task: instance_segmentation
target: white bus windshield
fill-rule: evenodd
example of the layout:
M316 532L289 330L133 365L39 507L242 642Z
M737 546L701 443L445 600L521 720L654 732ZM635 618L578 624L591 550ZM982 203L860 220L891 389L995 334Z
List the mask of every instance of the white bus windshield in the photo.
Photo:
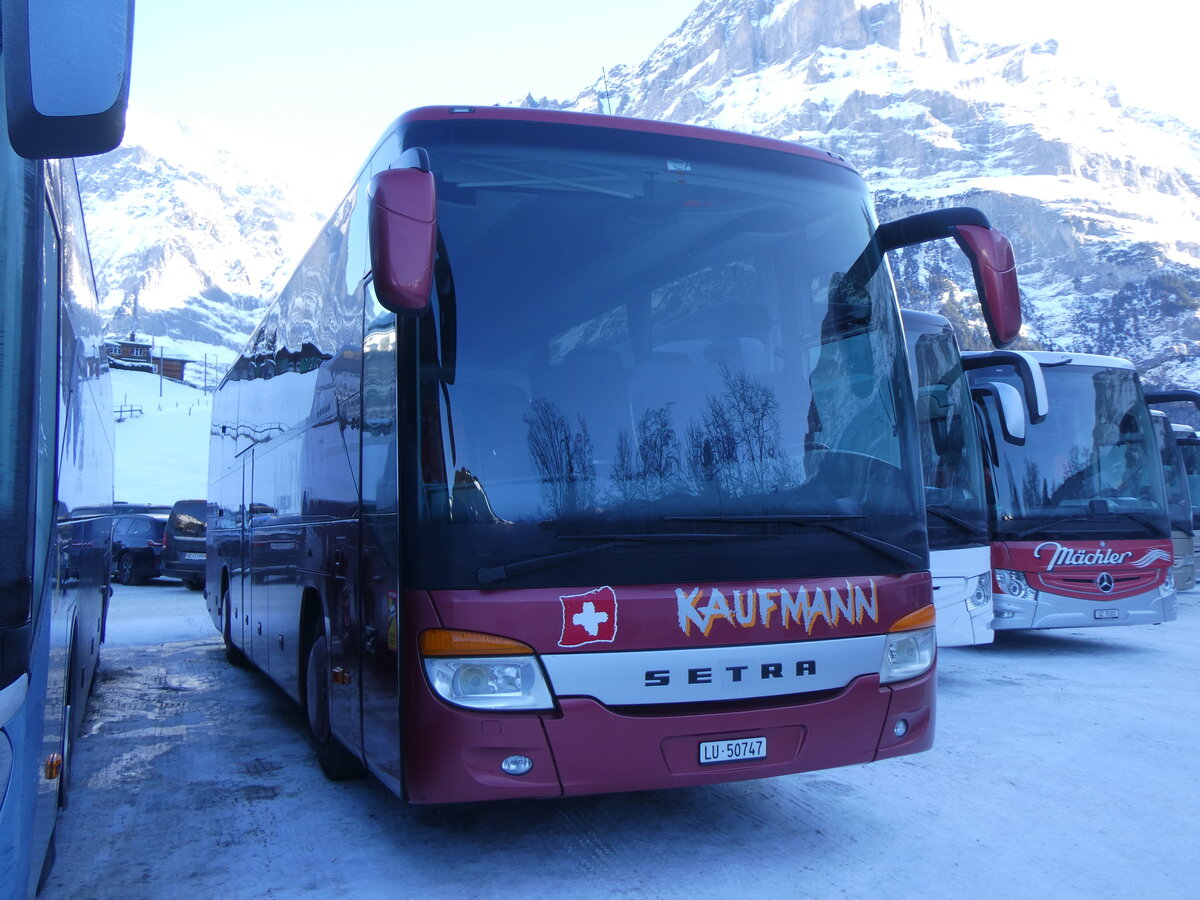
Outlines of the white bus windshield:
M948 549L987 541L987 510L979 429L968 383L951 325L923 325L914 322L905 324L916 397L930 545L932 549Z

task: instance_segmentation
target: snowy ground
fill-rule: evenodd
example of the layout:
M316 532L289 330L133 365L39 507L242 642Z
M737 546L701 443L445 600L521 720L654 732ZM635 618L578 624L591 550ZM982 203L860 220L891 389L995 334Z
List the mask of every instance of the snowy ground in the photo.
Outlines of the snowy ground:
M124 413L115 424L115 469L114 500L169 505L180 499L206 499L208 476L207 461L212 394L147 373L112 369L113 410L140 407L141 413Z
M1200 592L1182 596L1179 621L1162 625L1012 635L987 648L941 650L938 737L932 752L875 764L733 785L565 800L426 808L406 807L371 779L334 783L324 780L309 750L299 709L261 675L229 667L200 595L162 578L147 587L116 587L93 705L76 756L71 803L59 823L58 859L44 898L93 898L490 897L778 898L1193 898L1200 869L1200 693L1197 689Z

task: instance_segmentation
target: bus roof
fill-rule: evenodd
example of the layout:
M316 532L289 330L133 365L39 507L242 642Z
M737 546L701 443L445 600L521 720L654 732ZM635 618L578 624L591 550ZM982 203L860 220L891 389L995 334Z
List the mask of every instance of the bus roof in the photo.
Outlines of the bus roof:
M412 122L439 121L464 118L490 120L572 125L656 134L736 144L802 156L835 164L858 174L856 169L843 158L832 152L809 147L787 141L713 128L611 115L525 108L479 106L428 106L407 111L396 120L389 132Z
M1077 365L1136 370L1132 362L1126 359L1115 357L1094 354L1067 352L1035 351L1029 351L1029 355L1033 357L1041 366Z
M941 329L950 324L949 320L940 314L907 308L901 308L902 322L905 328L922 327L929 329Z

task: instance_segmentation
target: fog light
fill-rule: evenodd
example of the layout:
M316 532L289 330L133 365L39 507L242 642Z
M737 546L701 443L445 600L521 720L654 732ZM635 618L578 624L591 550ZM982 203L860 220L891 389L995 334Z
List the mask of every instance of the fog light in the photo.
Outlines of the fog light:
M529 757L522 755L513 755L504 759L501 764L501 768L505 773L516 776L524 775L532 769L533 762Z
M893 733L898 738L903 738L907 733L909 729L909 723L904 719L900 719L893 725Z

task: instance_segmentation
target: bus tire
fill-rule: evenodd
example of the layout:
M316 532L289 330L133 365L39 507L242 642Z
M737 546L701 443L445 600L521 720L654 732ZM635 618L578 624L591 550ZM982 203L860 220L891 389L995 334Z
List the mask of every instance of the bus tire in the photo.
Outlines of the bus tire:
M231 625L231 596L228 583L224 583L222 591L221 603L224 613L223 636L226 659L232 665L239 668L248 668L251 664L249 659L244 652L233 643Z
M326 777L332 780L343 780L361 776L365 771L360 761L333 735L330 724L329 688L331 680L327 638L322 623L317 619L309 634L303 683L304 689L304 703L310 736L319 764Z
M60 810L68 807L75 734L75 710L77 709L78 693L75 683L75 674L79 659L79 655L75 646L76 641L74 629L72 629L71 646L65 678L62 734L60 747L61 765L58 778L57 791L57 805Z

